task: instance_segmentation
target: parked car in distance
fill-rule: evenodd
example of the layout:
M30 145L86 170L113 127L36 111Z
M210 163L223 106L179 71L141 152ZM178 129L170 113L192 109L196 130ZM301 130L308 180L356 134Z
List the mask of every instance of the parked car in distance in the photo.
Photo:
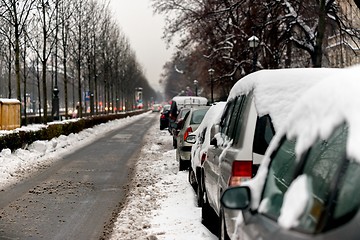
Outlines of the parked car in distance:
M173 146L175 150L177 147L177 138L178 134L184 123L184 120L190 110L190 108L182 108L179 112L176 119L172 122L170 119L169 131L171 134L173 138Z
M152 112L160 112L162 108L162 105L160 104L153 104L152 107Z
M223 115L218 126L219 132L212 140L208 152L208 159L203 163L204 175L204 203L202 209L202 217L204 225L219 221L221 238L228 238L234 233L235 219L225 217L220 202L221 194L229 187L238 185L249 180L256 175L260 163L274 134L283 124L297 99L307 90L325 77L342 70L321 68L303 69L293 69L263 70L248 75L237 82L231 89Z
M187 142L193 143L191 150L191 164L189 170L189 181L192 186L196 192L198 206L201 207L203 203L203 163L207 158L207 150L210 144L210 141L214 136L216 132L211 130L214 125L219 123L223 110L225 106L226 102L217 102L209 108L197 130L188 136Z
M205 106L208 104L208 100L206 98L197 96L175 96L171 101L170 113L169 116L170 116L169 121L170 121L169 126L169 131L172 135L173 131L174 122L179 121L178 114L179 114L181 109L184 108L188 108L200 106Z
M190 165L192 143L186 141L189 134L196 130L201 123L204 117L210 106L200 106L198 107L194 107L190 108L190 110L186 115L183 121L183 123L176 137L176 158L179 163L179 171L182 171L188 169Z
M277 239L281 240L290 239L300 240L309 239L358 239L360 235L360 190L360 108L359 81L360 67L346 68L339 74L335 74L312 88L299 100L291 113L283 128L277 132L267 152L256 177L238 187L226 189L220 202L227 208L226 212L233 212L229 209L243 210L238 217L234 239Z
M164 105L161 111L160 120L160 130L162 130L169 127L169 120L170 106L171 105L168 104Z

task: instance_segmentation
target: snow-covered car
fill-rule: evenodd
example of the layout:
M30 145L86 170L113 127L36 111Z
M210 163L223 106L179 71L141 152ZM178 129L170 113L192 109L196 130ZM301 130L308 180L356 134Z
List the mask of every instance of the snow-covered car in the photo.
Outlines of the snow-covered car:
M187 170L190 166L191 152L192 143L187 141L187 137L193 132L197 130L210 106L199 106L190 108L190 111L186 115L183 121L183 123L177 135L176 140L176 158L179 163L179 171Z
M302 69L293 69L263 70L245 76L234 85L230 92L224 112L219 125L219 132L212 140L208 152L208 159L203 163L204 175L204 203L202 207L202 219L204 224L211 224L220 220L220 232L225 239L232 235L234 231L235 221L232 217L225 216L220 201L221 194L229 187L238 185L249 180L254 177L270 142L276 131L281 127L298 98L311 87L326 77L343 70L337 69L316 68Z
M212 127L216 124L218 124L224 108L226 103L227 102L217 102L209 108L197 130L190 135L189 136L187 142L192 141L193 143L191 150L191 165L189 169L189 181L192 186L196 192L198 206L201 207L203 203L203 171L202 166L207 157L207 150L210 144L210 140L214 137L215 133L216 133ZM193 139L191 140L192 135Z
M360 96L359 92L360 86L360 66L342 70L344 72L332 76L316 85L303 95L292 110L282 128L278 131L270 145L256 177L239 187L230 188L224 192L221 200L223 205L231 209L243 210L238 217L234 239L358 239L360 235L360 190Z
M171 103L169 115L169 128L168 128L171 135L175 131L176 125L179 121L183 119L185 115L181 110L184 108L188 109L189 108L201 106L205 106L208 104L208 100L204 97L194 96L175 96L171 101ZM183 116L178 116L181 114ZM174 141L174 145L176 144Z

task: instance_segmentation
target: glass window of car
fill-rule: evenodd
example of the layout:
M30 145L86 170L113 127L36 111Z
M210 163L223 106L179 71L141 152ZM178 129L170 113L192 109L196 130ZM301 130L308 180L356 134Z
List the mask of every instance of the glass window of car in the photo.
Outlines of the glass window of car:
M226 135L228 131L229 124L234 107L236 99L233 100L228 102L225 109L224 114L223 113L220 125L221 129L220 130L221 133Z
M265 154L265 152L269 145L275 133L275 132L271 119L269 115L266 115L261 117L257 117L257 121L255 130L253 146L253 151L258 154L263 155Z
M245 133L244 129L246 128L248 122L251 105L253 97L253 96L252 92L246 96L244 94L242 97L241 107L238 118L236 120L236 127L233 131L235 134L234 138L233 136L234 141L234 145L236 145L240 148L242 148L244 141L246 141L245 137Z
M238 124L239 116L242 112L244 106L245 98L246 98L245 95L244 95L237 97L234 107L233 112L231 116L230 120L228 124L228 131L226 134L230 139L234 139L235 135L235 129Z
M280 216L280 210L283 202L283 198L286 191L290 185L295 173L296 166L295 141L284 138L278 150L271 156L272 160L270 166L266 182L264 187L263 192L261 207L261 212L266 215L275 220Z
M329 223L328 228L330 229L340 225L346 222L353 217L356 213L360 205L360 163L353 161L348 161L347 163L346 170L339 186L338 195L337 201L335 201L335 206L334 210L333 219Z
M208 108L203 108L205 109L201 109L193 110L190 121L190 124L200 124L202 121L205 115L208 110Z
M312 192L313 200L307 211L303 213L296 230L312 233L321 231L322 223L327 222L326 218L331 215L329 206L335 202L336 196L335 186L337 186L339 179L343 178L347 179L351 174L351 170L348 170L348 174L342 175L345 160L347 131L347 127L344 125L335 130L328 140L318 140L303 157L300 161L294 161L295 155L293 151L294 147L294 142L290 145L288 139L283 142L277 152L273 156L263 194L264 205L267 204L263 209L262 213L276 220L279 217L284 195L292 181L299 175L304 174L309 178L312 185ZM349 212L345 207L338 211L338 215L344 215L344 212ZM354 205L358 206L359 202L353 202L350 209L354 209ZM348 197L340 198L338 200L349 201ZM289 152L287 146L292 146ZM348 191L341 188L340 191ZM286 161L290 158L290 162Z

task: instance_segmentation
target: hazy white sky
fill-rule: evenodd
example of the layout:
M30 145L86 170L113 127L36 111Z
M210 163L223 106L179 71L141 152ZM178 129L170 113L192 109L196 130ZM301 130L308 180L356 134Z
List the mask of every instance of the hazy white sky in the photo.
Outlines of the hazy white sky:
M136 53L137 58L140 64L143 66L145 74L149 82L156 90L160 90L159 82L162 71L162 68L165 63L170 60L173 52L171 49L166 49L165 41L161 39L164 25L163 17L159 15L153 15L153 9L152 11L150 0L111 0L110 5L115 17L116 18L124 33L128 38L133 49Z

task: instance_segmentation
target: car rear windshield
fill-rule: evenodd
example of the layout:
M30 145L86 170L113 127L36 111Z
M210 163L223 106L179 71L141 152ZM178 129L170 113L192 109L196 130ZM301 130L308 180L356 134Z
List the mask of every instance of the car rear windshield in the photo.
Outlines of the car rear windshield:
M193 111L191 119L190 124L200 124L202 121L205 115L208 110L207 108L205 109L201 109L195 110Z

